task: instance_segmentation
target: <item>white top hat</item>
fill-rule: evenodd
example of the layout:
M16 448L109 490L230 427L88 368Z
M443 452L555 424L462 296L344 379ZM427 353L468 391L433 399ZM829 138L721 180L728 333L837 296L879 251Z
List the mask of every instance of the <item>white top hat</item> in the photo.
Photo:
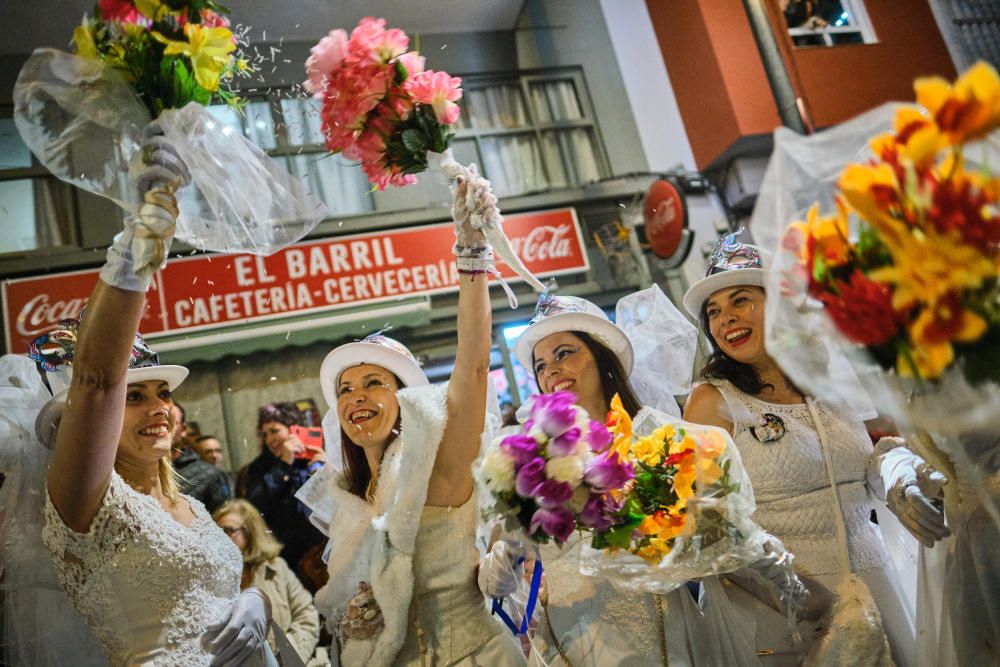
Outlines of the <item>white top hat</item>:
M29 355L45 374L45 379L54 395L41 409L35 423L35 430L40 443L52 449L56 432L67 400L72 374L72 363L75 356L76 336L80 320L63 320L56 328L35 339L29 346ZM142 336L137 333L131 352L126 378L128 384L156 380L165 381L172 392L188 377L189 369L178 365L160 365L157 355L146 344Z
M752 285L764 287L765 274L760 250L755 246L738 241L737 236L742 232L738 230L719 239L709 260L706 277L699 280L689 287L683 298L683 304L688 313L698 321L701 316L701 311L704 304L712 294L719 290L740 285Z
M329 408L334 409L337 403L337 384L340 374L347 368L363 364L372 364L382 367L396 375L406 387L430 384L416 359L405 346L393 339L380 334L371 334L361 341L344 344L336 348L328 354L322 363L320 371L321 388Z
M631 342L622 330L610 321L606 314L596 305L582 298L569 296L551 296L543 295L539 300L533 317L528 327L517 339L515 353L520 364L527 370L533 371L533 351L536 344L544 338L553 333L579 331L591 335L611 350L620 360L627 375L631 374L634 362L634 355Z

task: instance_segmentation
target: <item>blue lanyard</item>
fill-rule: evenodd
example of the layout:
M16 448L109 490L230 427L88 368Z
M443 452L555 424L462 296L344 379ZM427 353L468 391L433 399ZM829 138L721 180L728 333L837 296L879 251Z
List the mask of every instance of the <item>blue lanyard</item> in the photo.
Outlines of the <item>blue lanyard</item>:
M519 628L508 613L502 607L504 599L493 597L491 614L497 615L512 632L515 637L527 633L530 620L532 618L537 601L540 588L543 569L542 562L539 558L536 562L524 616ZM518 562L518 566L524 563L525 558L521 557Z

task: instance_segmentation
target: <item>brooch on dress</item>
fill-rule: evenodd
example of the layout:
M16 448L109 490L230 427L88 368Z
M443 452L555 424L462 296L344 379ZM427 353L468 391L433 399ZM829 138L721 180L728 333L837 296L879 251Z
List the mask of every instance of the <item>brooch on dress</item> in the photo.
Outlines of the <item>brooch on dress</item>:
M784 422L780 417L771 413L763 413L760 424L749 429L752 435L761 443L774 442L780 439L785 435L786 429Z

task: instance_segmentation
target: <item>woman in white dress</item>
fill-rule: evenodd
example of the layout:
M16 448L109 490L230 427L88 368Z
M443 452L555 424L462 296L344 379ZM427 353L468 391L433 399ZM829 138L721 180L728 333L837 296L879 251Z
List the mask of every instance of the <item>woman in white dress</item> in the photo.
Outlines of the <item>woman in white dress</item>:
M731 433L754 488L758 508L753 518L765 530L780 538L796 558L796 568L810 589L813 604L832 597L832 591L845 591L846 574L856 573L865 584L854 586L853 615L834 604L832 611L841 620L811 651L827 660L850 660L854 664L887 664L883 627L897 664L912 665L914 635L878 527L871 522L872 505L866 483L866 466L874 450L860 416L839 413L807 397L791 384L764 348L764 272L757 248L737 242L734 235L720 241L710 263L708 276L692 285L683 298L686 310L701 321L714 349L701 374L707 382L696 387L686 403L684 416L688 421L722 427ZM797 664L800 654L793 644L786 617L735 585L727 590L736 605L754 612L757 650L769 653L768 664ZM807 643L823 628L809 627L803 633ZM873 608L872 595L881 614L862 615Z
M144 307L151 274L137 275L133 263L133 244L159 244L165 258L177 210L172 196L162 193L164 184L169 192L187 180L186 170L163 139L153 138L142 152L142 164L133 168L140 197L147 199L139 217L128 217L124 233L117 235L78 329L71 322L33 347L33 355L45 368L52 395L35 421L39 441L54 448L48 471L43 538L63 587L99 640L111 664L199 667L258 663L267 651L268 602L256 591L239 592L241 561L238 550L213 521L201 503L178 492L170 455L173 424L171 393L189 373L181 366L162 366L136 333Z
M742 633L739 616L726 615L727 609L700 610L695 596L700 595L700 585L683 586L665 595L621 592L605 579L580 574L580 541L565 550L549 544L540 549L546 578L542 618L534 643L547 662L579 666L630 665L756 665L751 638ZM577 403L593 418L601 419L608 413L613 395L618 394L626 410L633 418L644 411L628 379L632 371L634 354L630 339L594 303L575 297L542 297L531 323L515 344L519 363L533 370L541 392L571 391L577 395ZM510 568L509 561L494 557L496 547L484 560L484 567ZM704 582L710 592L720 586L717 579Z
M328 441L341 441L342 471L333 462L306 484L299 496L314 510L313 520L332 537L328 561L329 583L316 594L316 604L331 630L340 640L340 662L348 667L400 665L485 665L505 667L525 663L519 644L489 617L475 579L479 553L476 547L477 507L470 468L479 451L486 410L491 323L487 273L492 267L491 252L483 236L470 222L474 216L493 215L496 201L482 178L456 185L454 213L458 236L455 248L459 273L458 344L452 378L446 386L431 386L411 353L399 343L378 334L334 349L323 362L320 373L322 391L336 419L326 418Z

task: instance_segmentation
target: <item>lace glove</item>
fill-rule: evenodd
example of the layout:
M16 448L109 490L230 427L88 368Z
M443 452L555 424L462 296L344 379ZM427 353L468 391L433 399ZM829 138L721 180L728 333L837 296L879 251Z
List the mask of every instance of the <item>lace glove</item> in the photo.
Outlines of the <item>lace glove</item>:
M183 162L162 135L162 131L154 122L144 130L144 146L133 155L129 168L129 178L135 200L140 205L138 214L126 218L124 231L116 235L108 251L106 265L101 269L100 278L109 284L130 291L147 291L154 272L163 266L173 237L178 210L173 194L180 187L190 182L190 175Z
M501 598L511 594L517 589L518 583L525 573L522 558L526 555L523 545L517 541L503 539L495 542L487 553L480 559L478 577L478 584L481 591L490 597Z
M227 620L208 626L201 639L203 648L213 656L211 667L235 667L242 664L248 658L265 647L271 612L269 602L262 592L255 588L248 588L238 596Z
M483 230L486 225L491 224L496 225L500 219L500 213L497 207L497 197L492 193L490 182L479 176L475 165L470 165L469 170L471 178L460 176L456 178L453 192L452 215L456 230L455 252L457 256L472 256L469 251L476 250L480 256L491 255L489 245Z
M367 582L361 582L357 593L350 601L340 624L340 634L343 639L369 639L378 635L384 628L384 618L370 586Z
M869 481L878 495L884 494L887 506L914 537L927 548L932 548L935 542L950 535L942 509L931 502L942 498L943 488L948 482L947 476L929 465L918 455L908 449L901 438L887 437L879 440L869 468Z
M747 567L778 589L781 593L781 597L791 609L795 610L801 607L809 592L796 574L794 568L794 555L786 549L782 542L776 537L768 535L764 545L764 556Z

